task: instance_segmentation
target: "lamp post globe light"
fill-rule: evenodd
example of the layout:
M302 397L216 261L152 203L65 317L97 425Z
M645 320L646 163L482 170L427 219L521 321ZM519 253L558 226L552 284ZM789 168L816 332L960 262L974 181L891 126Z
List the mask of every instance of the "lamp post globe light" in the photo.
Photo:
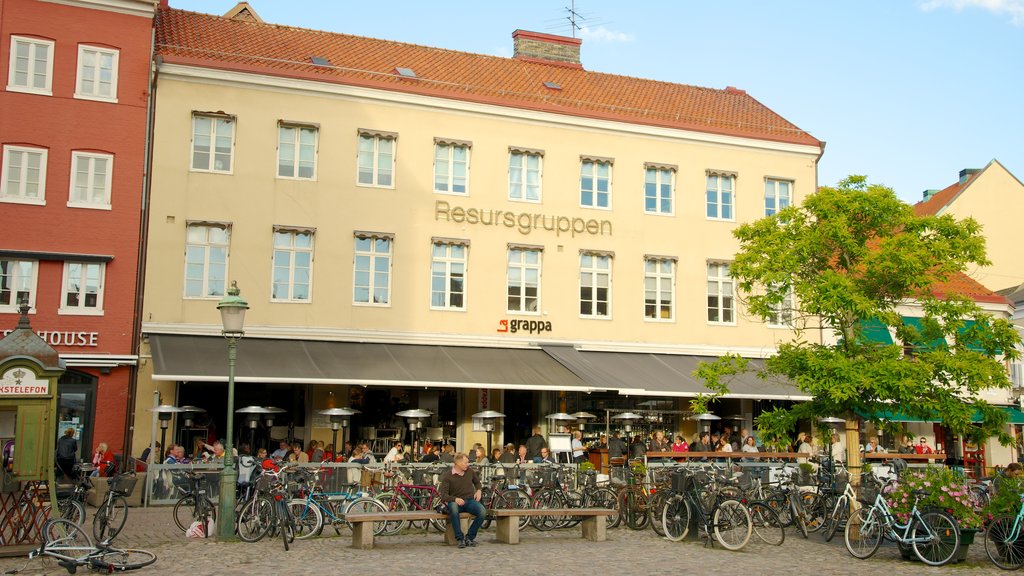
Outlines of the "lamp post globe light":
M241 298L237 283L233 281L225 296L217 305L222 321L222 334L228 343L228 371L227 414L224 465L220 480L218 538L222 540L233 540L235 536L234 532L237 477L238 473L233 454L234 404L234 382L238 340L243 337L245 312L249 307L247 302Z

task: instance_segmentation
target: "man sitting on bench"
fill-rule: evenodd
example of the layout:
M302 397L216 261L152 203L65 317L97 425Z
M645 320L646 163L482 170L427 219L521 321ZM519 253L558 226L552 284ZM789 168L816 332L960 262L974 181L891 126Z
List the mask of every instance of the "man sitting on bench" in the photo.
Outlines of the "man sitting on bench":
M470 469L468 456L461 452L455 455L452 468L442 473L439 488L440 499L447 504L449 521L460 548L472 547L476 545L475 538L481 526L485 519L486 511L480 501L482 492L482 484L475 470ZM471 513L474 517L467 534L463 535L460 519L461 512Z

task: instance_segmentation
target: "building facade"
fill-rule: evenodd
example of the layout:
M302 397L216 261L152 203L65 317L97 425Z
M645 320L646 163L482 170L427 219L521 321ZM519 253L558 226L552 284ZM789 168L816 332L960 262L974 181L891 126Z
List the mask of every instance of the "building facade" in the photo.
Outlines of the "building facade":
M69 369L60 382L60 430L74 427L85 459L96 444L105 441L115 453L124 449L130 415L129 405L137 354L136 321L150 62L155 2L142 0L100 0L80 1L4 0L0 5L0 76L4 82L0 95L0 139L2 146L2 177L0 181L0 223L6 234L0 252L0 324L14 328L19 301L27 299L34 329L59 353Z
M485 437L470 415L489 408L508 414L494 441L524 439L548 412L655 407L679 413L702 387L690 374L698 361L730 352L761 359L792 334L786 309L770 325L746 314L728 274L729 261L737 246L731 230L797 201L813 191L823 144L737 88L707 89L586 71L579 59L580 40L516 30L514 58L501 58L265 24L247 5L226 18L163 8L157 16L157 72L142 354L136 412L141 415L156 400L208 409L199 429L178 435L223 436L227 362L216 306L233 280L250 306L239 351L235 405L275 405L288 411L271 432L258 425L254 438L331 439L320 409L336 405L360 408L353 428L403 427L392 415L399 407L427 408L438 414L426 425L463 448ZM750 381L734 390L734 411L748 424L759 400L796 400L795 390ZM135 445L149 444L151 433L139 426Z

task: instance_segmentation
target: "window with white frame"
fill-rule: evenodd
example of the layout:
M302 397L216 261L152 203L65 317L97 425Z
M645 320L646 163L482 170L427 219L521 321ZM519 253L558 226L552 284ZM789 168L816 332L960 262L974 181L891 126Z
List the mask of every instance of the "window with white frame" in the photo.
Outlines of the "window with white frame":
M355 238L354 265L353 300L357 304L376 305L385 306L390 304L390 291L392 271L393 249L394 240L392 236L381 234L357 234Z
M278 177L312 180L316 178L316 167L318 128L310 125L279 123L278 150Z
M2 175L0 181L0 201L20 203L39 204L45 204L45 182L48 150L41 148L36 148L7 145L3 145L3 156Z
M648 164L645 170L645 186L644 190L645 200L645 213L652 214L664 214L669 215L673 213L673 195L675 168L667 166Z
M765 179L765 216L771 216L784 209L790 206L792 202L792 182L784 180L772 179Z
M537 248L511 246L508 250L507 259L507 311L518 313L539 313L541 261L541 250Z
M465 142L446 141L437 139L435 143L434 166L434 191L440 193L457 194L464 195L468 193L468 180L470 144Z
M734 220L734 192L736 175L728 174L709 172L706 179L706 215L707 219L724 220Z
M794 297L792 288L783 296L782 301L777 304L772 306L767 320L768 326L779 327L792 327L794 314Z
M645 318L649 320L673 320L674 309L675 260L670 258L647 256L644 262L644 299Z
M394 187L394 165L396 134L360 131L358 138L357 182L361 185L383 187Z
M583 158L581 162L580 179L580 206L594 208L610 208L610 193L612 164L610 160L601 159Z
M235 118L227 116L193 113L192 149L192 170L225 173L230 173L233 168L232 160L233 156Z
M1022 388L1024 388L1024 362L1018 361L1011 361L1009 364L1009 374L1013 389L1017 392Z
M103 302L105 263L93 262L77 262L69 261L64 264L63 289L60 313L69 314L101 314L103 310Z
M729 273L729 264L721 262L707 262L707 315L709 323L725 323L730 324L735 322L734 305L734 288L733 281Z
M34 38L21 37L12 35L9 68L9 76L7 88L9 91L26 92L48 95L52 94L52 74L54 45L53 41Z
M311 279L313 255L314 233L310 230L299 230L280 228L275 228L273 235L272 293L270 298L274 301L301 302L309 302L311 297Z
M35 306L37 261L28 260L0 259L0 311L9 312L16 312L22 300L26 300L31 308Z
M461 243L445 241L435 241L432 245L431 284L431 308L438 309L465 310L467 259L468 246Z
M191 223L187 226L185 276L185 298L217 298L225 295L230 237L230 227L225 224Z
M541 174L543 153L539 151L516 149L510 149L509 156L509 191L508 196L509 200L515 200L533 202L541 202Z
M583 252L580 257L580 313L581 317L600 318L610 318L611 273L612 255L606 254Z
M117 102L117 86L119 50L113 49L82 45L78 52L78 66L75 96L77 98L100 100Z
M111 189L113 156L108 154L77 152L72 152L72 170L68 206L73 207L102 208L109 208L111 204Z

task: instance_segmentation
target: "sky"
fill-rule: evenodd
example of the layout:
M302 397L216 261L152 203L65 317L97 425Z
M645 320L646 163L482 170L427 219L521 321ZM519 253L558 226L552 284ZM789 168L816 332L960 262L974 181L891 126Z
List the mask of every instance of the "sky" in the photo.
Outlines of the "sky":
M477 0L358 2L347 0L249 0L264 22L358 35L476 53L512 57L512 32L517 29L572 36L571 7L578 14L576 36L582 38L581 59L586 70L713 88L738 87L827 145L819 166L819 185L833 185L850 174L866 175L869 182L891 187L903 201L918 202L925 189L941 189L955 182L962 168L982 168L994 159L1024 181L1024 0L861 0L840 2L824 0L638 0ZM171 7L223 15L237 3L233 0L170 0Z

